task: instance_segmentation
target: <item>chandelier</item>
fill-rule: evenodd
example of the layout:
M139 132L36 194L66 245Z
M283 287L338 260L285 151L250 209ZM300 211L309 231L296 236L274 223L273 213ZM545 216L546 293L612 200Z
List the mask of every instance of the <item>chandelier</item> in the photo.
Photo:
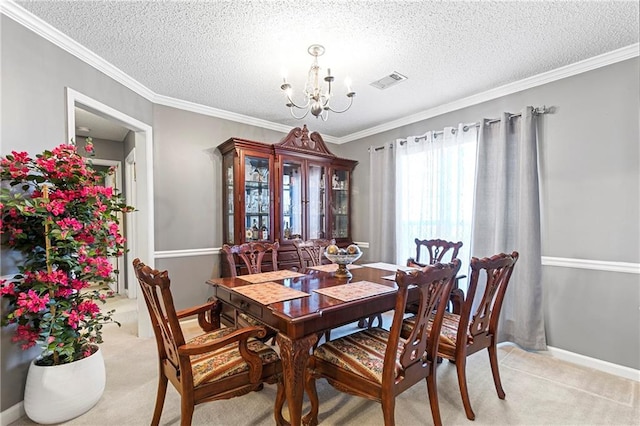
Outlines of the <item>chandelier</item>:
M287 101L286 106L290 108L291 115L297 119L302 119L306 117L310 111L316 118L320 117L323 121L327 120L329 111L337 113L342 113L346 111L351 107L355 94L347 83L347 92L346 96L350 99L347 107L341 110L334 109L330 104L332 96L332 83L334 79L329 68L327 70L327 74L324 80L327 84L327 89L323 92L319 78L320 68L318 64L318 56L323 55L325 50L323 46L315 44L308 47L308 53L314 57L313 62L309 70L306 84L303 93L306 102L300 106L292 100L292 86L288 83L285 77L281 89L286 93ZM294 108L306 111L300 116L295 115Z

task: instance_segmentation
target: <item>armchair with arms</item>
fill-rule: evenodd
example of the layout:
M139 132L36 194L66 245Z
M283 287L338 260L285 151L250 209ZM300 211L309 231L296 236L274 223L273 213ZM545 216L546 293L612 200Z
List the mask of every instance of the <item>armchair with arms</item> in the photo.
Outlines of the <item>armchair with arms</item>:
M155 426L159 424L169 381L181 395L181 426L190 426L195 405L205 402L236 397L261 389L264 383L278 384L274 416L277 423L283 423L281 412L285 397L282 382L282 366L277 352L257 339L266 334L264 327L220 328L219 318L220 302L212 301L197 307L176 311L174 305L167 271L160 272L135 259L134 269L148 308L157 344L159 367L159 379L155 406L151 424ZM187 341L184 336L179 320L196 314L204 333Z

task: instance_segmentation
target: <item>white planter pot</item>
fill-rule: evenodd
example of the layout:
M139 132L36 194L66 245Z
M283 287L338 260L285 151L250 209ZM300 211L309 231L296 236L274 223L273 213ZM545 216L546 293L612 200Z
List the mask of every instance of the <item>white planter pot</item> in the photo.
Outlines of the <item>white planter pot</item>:
M99 349L88 358L70 363L54 366L35 366L35 359L31 364L27 376L24 399L24 408L28 417L35 422L42 424L51 424L63 422L76 417L86 412L96 404L104 392L106 381L105 365L101 350Z

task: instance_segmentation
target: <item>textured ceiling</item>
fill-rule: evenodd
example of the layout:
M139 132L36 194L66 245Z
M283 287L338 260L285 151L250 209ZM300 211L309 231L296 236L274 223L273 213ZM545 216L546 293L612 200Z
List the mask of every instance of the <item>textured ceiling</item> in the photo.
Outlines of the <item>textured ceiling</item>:
M331 114L326 123L309 116L304 121L312 129L331 136L341 137L526 78L633 44L639 41L639 5L636 1L438 2L410 1L16 1L19 5L50 24L115 66L157 94L294 127L302 123L290 116L280 87L284 70L299 95L312 59L306 49L314 43L323 44L327 52L318 60L322 68L330 67L336 78L335 104L337 109L346 104L344 78L348 76L357 94L352 108L344 114ZM409 80L382 91L369 84L395 71L405 75Z

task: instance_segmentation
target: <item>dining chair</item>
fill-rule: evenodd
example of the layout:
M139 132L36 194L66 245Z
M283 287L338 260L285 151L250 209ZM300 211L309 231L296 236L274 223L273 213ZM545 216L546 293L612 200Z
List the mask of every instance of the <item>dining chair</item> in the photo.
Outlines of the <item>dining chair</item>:
M279 245L277 239L274 243L260 242L251 242L238 245L233 245L223 244L222 249L226 256L230 271L232 277L236 277L240 266L236 264L235 256L242 260L248 271L247 274L254 274L263 272L262 267L263 260L266 254L270 252L271 256L271 266L273 271L278 271L278 265L277 260Z
M175 309L167 271L160 272L135 259L133 263L136 276L142 291L151 319L157 345L159 364L159 379L155 406L151 425L159 425L169 380L181 396L181 426L191 425L195 405L205 402L231 398L262 389L263 383L277 384L277 394L274 409L274 416L278 424L283 423L281 412L285 397L282 382L282 368L280 359L275 350L257 339L266 335L265 327L220 328L219 314L221 306L219 301L211 301L199 306L177 311ZM204 333L188 340L184 336L179 320L194 315L198 317L198 322Z
M309 266L319 266L328 261L323 254L326 249L329 245L335 244L335 239L318 239L304 240L297 238L292 241L297 251L300 267L300 271L304 273ZM330 341L331 330L326 330L324 333L325 341ZM316 342L316 347L318 343Z
M225 254L232 277L236 277L239 268L235 261L235 256L242 260L246 267L249 275L263 273L263 261L266 254L270 253L271 257L271 271L278 271L278 266L277 259L278 255L279 243L277 240L273 243L261 242L251 242L238 245L233 245L223 244L222 250ZM273 343L275 340L276 331L257 319L241 311L235 310L235 319L236 325L243 326L265 326L267 329L267 335L265 341L271 339Z
M312 239L310 240L294 239L293 243L298 254L300 265L300 271L304 272L308 266L318 266L328 261L323 254L327 246L335 244L335 240L323 239Z
M303 418L304 424L318 424L319 401L314 381L323 377L337 390L376 401L381 403L385 426L394 425L395 397L421 380L426 379L433 420L436 425L441 424L436 383L436 356L438 349L438 335L441 326L448 294L454 277L460 267L460 261L456 259L453 263L431 265L422 269L409 272L397 271L396 280L398 288L393 319L390 329L386 330L378 327L364 330L324 343L316 348L309 360L306 373L305 388L311 404L310 412ZM400 338L405 308L410 292L419 294L419 312L406 339ZM427 324L434 310L431 332L427 332Z
M305 271L308 266L318 266L325 263L326 258L323 253L329 245L335 244L335 240L319 239L306 240L298 239L294 239L293 243L297 251L301 267L301 271ZM382 318L382 314L376 314L366 318L361 319L358 323L359 328L371 327L376 318L378 321L378 326L382 326L383 322ZM324 336L326 341L330 341L331 330L324 331Z
M407 266L412 267L423 267L430 264L439 263L445 261L451 261L458 257L459 250L463 245L462 241L455 242L439 239L429 239L421 240L415 237L414 241L416 245L416 257L407 259ZM460 312L460 302L453 292L450 297L450 307L447 305L447 310L451 310L456 313ZM466 275L458 275L455 279L453 289L458 289L460 280L466 278ZM406 311L410 313L415 311L415 306L410 305ZM421 257L421 252L427 253Z
M429 239L421 240L415 237L414 241L416 245L416 254L415 258L409 258L407 261L424 266L431 264L443 262L445 255L450 254L449 259L456 259L459 251L463 244L461 241L457 242L453 242L440 239ZM424 256L420 256L424 249L428 255L428 259Z
M515 251L510 254L500 253L488 258L472 258L470 264L471 274L466 298L460 288L453 291L461 294L463 302L460 314L445 312L440 337L438 356L455 362L461 395L467 417L471 420L475 420L475 415L471 407L466 380L466 357L486 348L488 352L495 387L499 398L504 400L505 394L500 379L497 356L497 342L498 322L505 294L515 265L519 257L519 253ZM414 317L409 317L404 322L403 336L408 336L413 328ZM474 310L474 301L480 283L484 283L484 288L478 304ZM437 324L434 317L433 324Z

